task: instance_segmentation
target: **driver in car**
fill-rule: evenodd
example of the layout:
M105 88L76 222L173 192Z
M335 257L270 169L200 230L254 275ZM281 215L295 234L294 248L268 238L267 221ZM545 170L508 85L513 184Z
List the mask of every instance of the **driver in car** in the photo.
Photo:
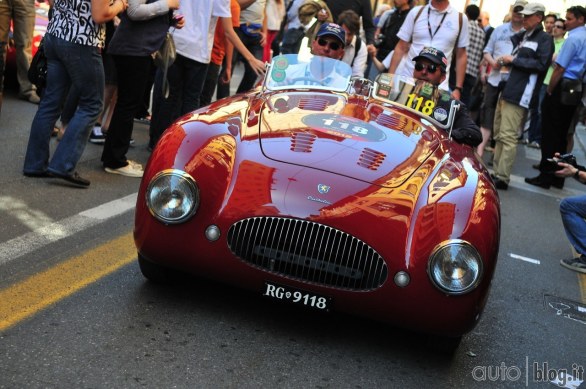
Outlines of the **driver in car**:
M311 45L312 58L306 63L291 65L286 69L286 77L288 82L293 84L310 85L340 85L340 83L347 83L351 73L351 69L340 62L344 54L345 40L345 32L342 27L334 23L323 23L317 33ZM338 60L336 61L325 61L319 57L324 57Z
M430 47L425 47L413 60L415 63L413 78L426 81L435 86L440 85L446 78L447 59L443 51ZM480 130L476 123L471 119L467 108L463 103L459 102L460 108L456 111L451 135L455 141L475 147L482 142L482 136Z

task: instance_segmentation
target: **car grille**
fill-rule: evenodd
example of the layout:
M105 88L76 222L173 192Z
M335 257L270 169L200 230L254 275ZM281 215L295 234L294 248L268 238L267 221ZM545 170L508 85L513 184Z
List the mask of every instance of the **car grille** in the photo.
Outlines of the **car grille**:
M387 278L388 270L383 258L372 248L360 240L344 232L313 222L295 219L268 217L255 217L236 222L229 229L227 239L231 251L246 263L269 272L298 280L337 288L361 291L375 289L383 285Z

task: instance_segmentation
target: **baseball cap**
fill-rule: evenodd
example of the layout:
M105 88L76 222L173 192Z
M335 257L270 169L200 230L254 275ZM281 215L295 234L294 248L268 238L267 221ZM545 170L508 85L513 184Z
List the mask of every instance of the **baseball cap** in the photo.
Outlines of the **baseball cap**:
M522 7L524 8L526 6L527 2L526 0L516 0L514 4L513 5L513 9L514 9L518 7Z
M413 61L417 61L419 59L426 59L438 65L440 65L441 69L445 72L447 67L448 61L445 55L441 50L431 47L425 47L419 54L419 55L413 58Z
M323 23L319 29L315 37L332 36L336 38L340 41L342 45L345 45L345 32L343 28L339 25L334 23Z
M539 3L530 3L526 5L525 5L523 10L519 12L524 15L532 15L538 12L546 13L545 12L545 6Z

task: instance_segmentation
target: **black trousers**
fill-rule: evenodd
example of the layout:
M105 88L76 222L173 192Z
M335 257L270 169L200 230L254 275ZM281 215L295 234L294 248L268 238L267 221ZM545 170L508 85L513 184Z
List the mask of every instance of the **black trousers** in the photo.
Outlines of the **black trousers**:
M207 73L200 98L200 106L206 106L210 104L212 100L215 91L218 84L219 75L220 71L220 65L210 62L207 69Z
M541 128L541 158L540 165L541 177L543 182L564 184L564 178L558 177L548 170L548 164L547 159L553 157L556 152L563 154L567 151L567 135L574 113L578 106L576 105L566 105L561 103L561 80L550 96L546 93L541 106L542 123Z
M152 58L148 56L143 57L131 56L113 55L118 78L118 96L106 139L101 159L105 167L116 169L128 165L126 157L131 139L135 115L142 106L143 98L151 69Z

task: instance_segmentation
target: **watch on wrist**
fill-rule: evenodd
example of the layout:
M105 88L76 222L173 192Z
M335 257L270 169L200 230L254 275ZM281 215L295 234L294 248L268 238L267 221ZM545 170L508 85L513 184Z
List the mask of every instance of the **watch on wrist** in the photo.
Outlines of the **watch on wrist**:
M462 91L462 87L458 86L456 86L455 85L454 90L457 90L461 92Z
M580 169L576 169L576 171L573 176L575 179L579 181L580 171Z

